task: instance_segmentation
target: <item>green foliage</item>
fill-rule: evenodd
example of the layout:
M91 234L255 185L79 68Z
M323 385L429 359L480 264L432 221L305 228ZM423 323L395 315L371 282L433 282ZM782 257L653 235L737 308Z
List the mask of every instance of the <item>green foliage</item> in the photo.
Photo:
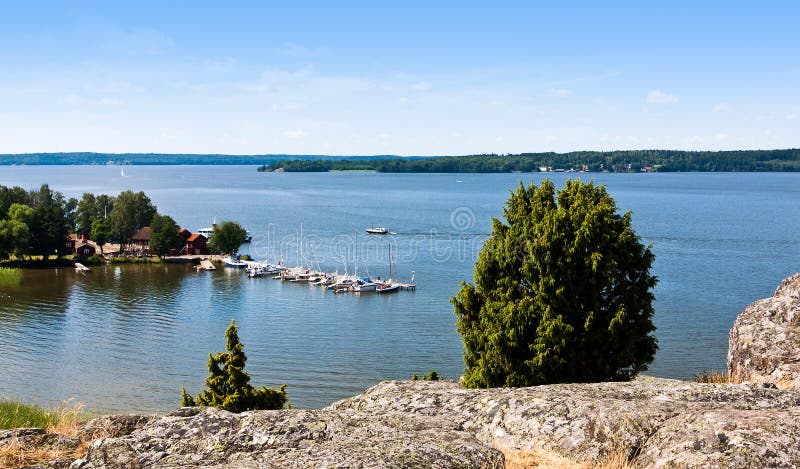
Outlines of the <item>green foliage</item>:
M13 203L7 210L8 219L0 220L0 257L6 257L10 254L14 253L18 256L22 256L31 250L32 237L30 229L33 219L34 212L31 207L18 203Z
M28 204L28 194L22 187L8 187L0 185L0 220L5 219L7 216L9 207L15 203L22 204Z
M272 388L262 387L258 389L249 384L250 376L243 370L247 359L244 353L244 346L239 342L238 331L235 321L231 319L231 323L226 332L227 345L225 353L209 354L209 359L207 363L209 374L205 382L206 388L193 400L182 386L182 406L210 406L237 413L249 410L282 409L287 399L285 384L277 391Z
M101 220L107 220L108 215L113 212L114 198L104 194L96 196L91 193L84 193L80 201L78 202L75 214L75 222L77 231L81 232L87 229L92 231L92 239L99 243L94 232L95 223ZM108 242L111 234L109 226L101 232L105 235L103 243Z
M26 404L5 399L0 399L0 429L27 428L46 428L56 423L57 418L57 414L35 405Z
M550 181L546 180L540 185L521 186L511 194L504 211L505 223L494 218L492 233L482 248L475 270L475 286L465 283L452 301L465 348L465 385L469 387L524 386L563 382L597 381L629 378L646 369L657 349L652 320L652 289L658 280L649 274L654 258L649 248L641 244L631 227L631 212L619 215L614 201L602 186L570 179L559 193Z
M170 249L178 248L180 240L178 231L179 227L174 219L166 215L155 214L150 223L151 233L150 248L156 255L163 257L169 253Z
M78 200L74 198L68 198L64 204L64 210L68 231L75 231L77 228L77 211Z
M118 195L114 202L114 208L109 218L112 231L118 238L121 243L128 243L133 235L139 229L148 225L157 212L156 208L148 197L142 191L135 193L131 191L124 191Z
M29 226L31 234L32 242L30 250L32 254L44 255L46 260L52 253L59 257L66 253L65 239L68 233L68 221L67 216L68 206L61 193L52 191L47 184L43 184L38 191L29 191L29 205L35 210Z
M448 173L538 172L542 166L555 169L620 172L641 172L645 166L650 166L652 171L664 172L687 171L800 171L800 149L756 150L712 152L665 150L637 150L604 152L582 151L566 153L528 153L501 155L488 154L457 156L365 159L346 158L280 160L271 163L269 168L280 168L292 172L304 172L369 170L381 172ZM269 171L268 167L259 167L258 171Z
M182 397L181 402L181 407L192 407L196 406L196 403L194 399L187 392L184 385L182 385L181 392Z
M208 243L208 248L213 252L226 254L235 253L244 241L246 237L246 230L237 223L232 221L225 221L214 228Z
M91 266L96 266L105 264L106 262L105 258L100 255L96 254L95 254L81 261L84 265Z
M438 374L438 372L434 370L430 370L427 374L420 376L415 373L413 374L411 379L414 381L420 380L425 381L437 381L441 379Z
M103 247L110 239L112 232L111 224L107 218L96 218L91 225L91 230L90 237L100 248L102 254L103 251Z

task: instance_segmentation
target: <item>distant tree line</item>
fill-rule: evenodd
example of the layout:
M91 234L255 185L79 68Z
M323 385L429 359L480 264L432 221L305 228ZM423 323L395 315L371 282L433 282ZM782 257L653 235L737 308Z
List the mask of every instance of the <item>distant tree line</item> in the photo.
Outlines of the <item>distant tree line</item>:
M27 191L20 187L0 186L0 260L14 256L21 259L33 256L40 256L46 261L51 255L59 258L68 253L67 239L70 232L88 233L90 238L101 247L105 242L130 243L132 236L141 228L156 222L151 240L157 245L167 246L177 231L177 224L170 217L158 214L156 208L144 192L125 191L114 197L103 194L84 193L80 199L66 198L60 193L52 190L45 184L38 189ZM162 243L160 237L167 237Z
M494 173L551 171L628 172L652 171L657 172L779 172L800 171L800 149L780 150L753 150L712 152L665 150L642 150L603 152L584 151L567 153L529 153L501 155L491 154L421 158L402 158L371 160L340 159L336 160L281 160L259 167L258 171L269 171L280 168L290 172L361 171L425 173Z
M339 157L320 155L298 155L276 154L252 155L198 154L164 154L154 153L150 154L128 153L117 154L84 152L74 152L72 153L37 153L15 154L0 154L0 165L99 165L114 164L137 165L250 165L268 163L279 160L304 159L318 160L323 159L339 159ZM356 156L351 158L355 159L398 158L393 155L373 155L369 156Z

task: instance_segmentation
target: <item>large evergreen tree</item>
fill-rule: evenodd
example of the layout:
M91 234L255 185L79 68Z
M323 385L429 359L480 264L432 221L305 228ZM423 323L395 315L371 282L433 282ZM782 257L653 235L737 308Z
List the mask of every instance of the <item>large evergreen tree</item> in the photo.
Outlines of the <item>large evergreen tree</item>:
M602 186L570 179L559 192L548 179L539 185L520 186L510 197L504 210L505 223L494 218L492 232L481 251L475 270L475 285L464 284L452 301L465 348L465 383L468 387L523 386L551 383L596 381L628 378L647 368L657 349L652 320L652 289L658 280L649 273L654 257L650 249L642 244L631 227L631 213L618 214L615 202Z
M227 349L226 353L209 354L207 365L209 375L205 382L206 388L194 400L182 387L182 406L210 406L238 413L249 410L282 409L287 399L285 385L281 386L279 390L263 387L258 389L249 384L250 376L243 370L247 359L244 353L244 346L239 342L238 331L235 321L231 319L231 323L226 331Z

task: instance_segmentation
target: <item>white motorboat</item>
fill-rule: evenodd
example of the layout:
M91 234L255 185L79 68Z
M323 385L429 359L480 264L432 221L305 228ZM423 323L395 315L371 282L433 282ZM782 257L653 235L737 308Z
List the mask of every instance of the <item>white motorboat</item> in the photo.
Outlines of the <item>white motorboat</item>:
M401 285L393 284L388 282L386 283L379 284L375 290L376 293L380 294L391 293L399 290Z
M364 292L375 291L379 284L371 281L369 278L365 277L360 279L354 283L351 287L352 291L357 292Z
M212 234L214 230L218 225L214 222L211 227L199 228L196 233L202 234L206 239L210 239ZM244 241L246 243L252 242L252 236L249 230L246 230L246 233Z
M230 256L223 259L224 265L231 268L246 268L248 265L248 263L240 260L238 257L230 257Z
M372 234L383 235L389 234L389 232L388 228L384 227L372 227L366 229L366 233L368 234Z

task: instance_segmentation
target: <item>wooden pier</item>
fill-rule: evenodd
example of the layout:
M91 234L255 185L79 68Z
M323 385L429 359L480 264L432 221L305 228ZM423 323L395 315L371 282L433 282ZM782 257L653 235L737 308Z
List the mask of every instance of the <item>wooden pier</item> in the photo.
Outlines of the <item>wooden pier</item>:
M215 266L212 263L212 262L206 259L204 259L200 261L200 265L196 266L197 270L215 270Z

